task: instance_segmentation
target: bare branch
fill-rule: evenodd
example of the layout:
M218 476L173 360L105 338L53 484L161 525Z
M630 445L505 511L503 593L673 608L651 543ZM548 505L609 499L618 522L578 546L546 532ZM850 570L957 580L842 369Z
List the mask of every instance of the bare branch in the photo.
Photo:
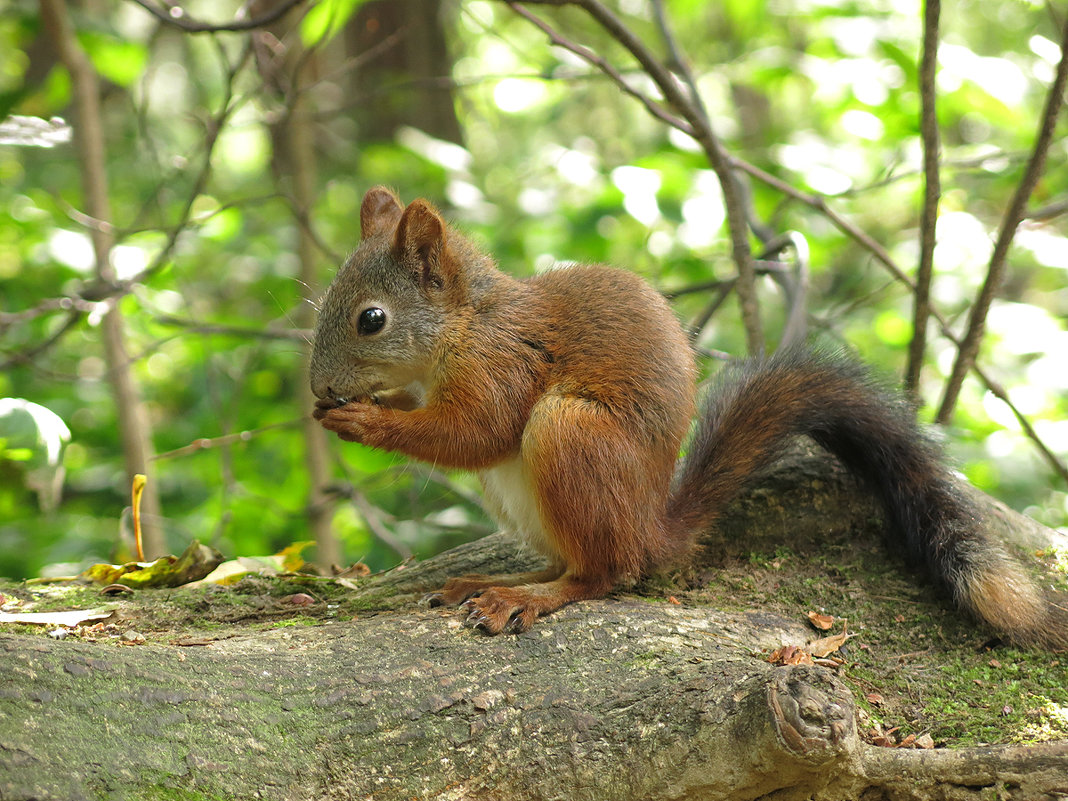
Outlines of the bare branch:
M946 423L951 419L965 377L974 364L985 330L986 319L993 300L1003 282L1008 252L1017 229L1025 214L1028 200L1043 171L1068 82L1068 19L1063 24L1060 58L1053 83L1050 88L1032 154L1021 180L1005 213L988 269L987 277L970 311L968 327L960 345L936 418L939 423Z
M180 5L168 5L166 10L146 0L133 0L134 3L140 6L166 25L174 27L188 33L211 33L248 31L264 27L277 21L283 17L293 8L301 4L305 0L285 0L269 11L258 17L222 23L208 23L199 21L188 15Z
M837 228L862 247L870 252L892 275L898 281L914 290L914 285L912 281L881 244L851 221L829 206L824 196L802 191L773 175L740 158L731 156L731 162L733 166L791 198L799 201L817 210L831 221Z
M36 357L49 349L72 329L82 319L84 312L79 309L72 309L64 322L50 337L23 351L16 352L0 363L0 370L6 370L15 366L32 364Z
M869 235L829 206L822 196L803 192L782 181L778 178L738 158L733 158L735 166L786 195L820 211L841 231L874 256L897 281L907 287L911 292L915 292L915 284L892 258L887 250ZM1020 422L1025 434L1033 441L1047 462L1068 484L1068 469L1044 443L1033 428L1009 399L1007 392L975 364L971 368L990 391L1007 404ZM961 341L954 332L949 320L935 307L930 307L930 314L938 323L943 336L961 348Z
M202 193L211 174L213 151L228 119L238 109L238 104L234 102L233 86L236 76L251 54L251 46L246 44L236 62L228 68L224 81L224 96L219 110L214 117L210 118L206 127L207 132L201 166L188 192L177 222L169 231L167 240L163 247L150 264L134 276L118 284L119 290L126 292L133 286L146 281L165 267L179 236L189 225L193 204Z
M992 394L1007 405L1019 423L1024 433L1035 445L1046 462L1060 477L1068 485L1068 467L1045 444L1027 418L1012 402L1008 393L1002 385L991 378L978 364L973 364L972 369Z
M567 2L532 0L531 4L574 5L583 9L635 58L656 84L665 98L688 122L693 130L691 134L702 148L720 182L724 197L733 256L738 272L737 290L750 354L763 352L763 333L756 293L753 260L749 240L746 209L731 170L731 160L701 108L684 91L675 76L613 12L598 0L571 0ZM508 1L509 7L518 10L522 6Z
M935 86L939 32L940 0L925 0L923 48L919 74L921 102L921 134L924 156L924 198L921 219L921 249L914 296L913 333L910 344L905 379L905 390L915 397L917 391L926 348L926 333L930 312L930 285L933 268L937 218L941 191L940 184L940 138L936 112L937 94Z
M685 120L669 112L654 100L633 87L627 82L622 73L601 57L588 48L565 37L544 21L518 3L508 2L509 7L543 31L549 37L551 44L565 49L586 61L612 79L621 90L641 102L652 115L676 129L696 138L693 127Z
M1046 222L1064 214L1068 213L1068 199L1051 203L1030 211L1026 214L1026 218L1032 220L1039 222Z
M283 340L305 343L309 342L312 335L312 330L299 328L293 329L254 328L200 323L195 321L166 315L153 318L156 323L183 328L193 333L212 335L229 336L252 339Z
M152 460L160 461L179 457L202 451L221 447L240 442L247 442L268 431L296 427L302 423L302 419L298 418L261 427L212 438L200 438L185 446L155 455Z

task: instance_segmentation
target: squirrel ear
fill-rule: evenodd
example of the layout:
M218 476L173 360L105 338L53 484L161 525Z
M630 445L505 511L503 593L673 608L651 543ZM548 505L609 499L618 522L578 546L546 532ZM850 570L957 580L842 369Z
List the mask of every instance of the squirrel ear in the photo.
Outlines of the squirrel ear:
M360 211L361 239L365 239L378 232L395 227L403 211L403 207L395 194L387 188L380 186L375 186L367 191L362 202Z
M446 227L437 210L427 200L417 199L404 210L397 228L393 251L399 256L413 259L420 270L419 279L423 284L443 288L449 280L450 264L445 245Z

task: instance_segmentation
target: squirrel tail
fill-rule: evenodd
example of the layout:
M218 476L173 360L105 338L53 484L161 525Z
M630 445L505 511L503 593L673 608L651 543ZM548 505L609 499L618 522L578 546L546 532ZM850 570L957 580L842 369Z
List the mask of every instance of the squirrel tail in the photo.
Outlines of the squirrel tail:
M793 436L804 434L835 455L882 499L891 535L900 538L910 561L925 565L959 605L1016 642L1068 648L1068 604L1063 596L1042 590L998 542L983 533L976 508L956 486L933 442L921 430L908 403L874 379L864 366L842 355L795 348L727 368L709 399L679 472L668 507L668 519L689 543L698 532L707 530L753 475L776 459Z

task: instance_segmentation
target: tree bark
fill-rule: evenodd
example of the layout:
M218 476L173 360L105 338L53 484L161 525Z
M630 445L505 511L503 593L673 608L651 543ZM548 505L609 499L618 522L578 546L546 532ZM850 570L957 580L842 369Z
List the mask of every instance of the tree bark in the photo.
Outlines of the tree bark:
M419 564L371 578L348 596L367 610L355 618L268 629L214 629L207 636L125 647L7 634L0 641L0 799L47 799L181 796L238 799L448 799L606 801L680 799L916 799L1051 798L1068 791L1068 743L928 751L876 748L858 735L854 697L833 670L818 666L775 667L761 652L812 637L803 625L758 607L740 612L652 602L633 596L574 604L518 636L487 637L464 627L453 610L428 610L412 601L456 572L512 570L523 562L506 539L496 534ZM868 525L869 508L826 459L799 455L767 476L760 486L733 506L720 535L729 551L735 526L746 527L746 547L753 547L753 525L775 530L788 509L791 531L823 537L834 526ZM220 588L183 604L233 603L233 591ZM992 508L992 517L1018 527L1017 515Z
M359 126L359 142L392 141L400 127L412 126L433 137L462 144L463 136L455 111L452 78L452 62L445 36L445 9L440 0L373 0L362 5L345 30L344 41L350 57L359 63L348 80L348 96L357 99L351 113Z

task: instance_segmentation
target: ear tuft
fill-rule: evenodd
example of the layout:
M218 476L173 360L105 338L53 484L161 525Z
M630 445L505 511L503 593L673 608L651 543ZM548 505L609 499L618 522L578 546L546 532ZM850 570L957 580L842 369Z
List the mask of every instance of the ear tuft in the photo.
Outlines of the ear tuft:
M383 231L392 230L397 224L403 211L403 207L395 194L387 188L382 186L375 186L367 191L363 199L360 210L361 238L365 239Z

